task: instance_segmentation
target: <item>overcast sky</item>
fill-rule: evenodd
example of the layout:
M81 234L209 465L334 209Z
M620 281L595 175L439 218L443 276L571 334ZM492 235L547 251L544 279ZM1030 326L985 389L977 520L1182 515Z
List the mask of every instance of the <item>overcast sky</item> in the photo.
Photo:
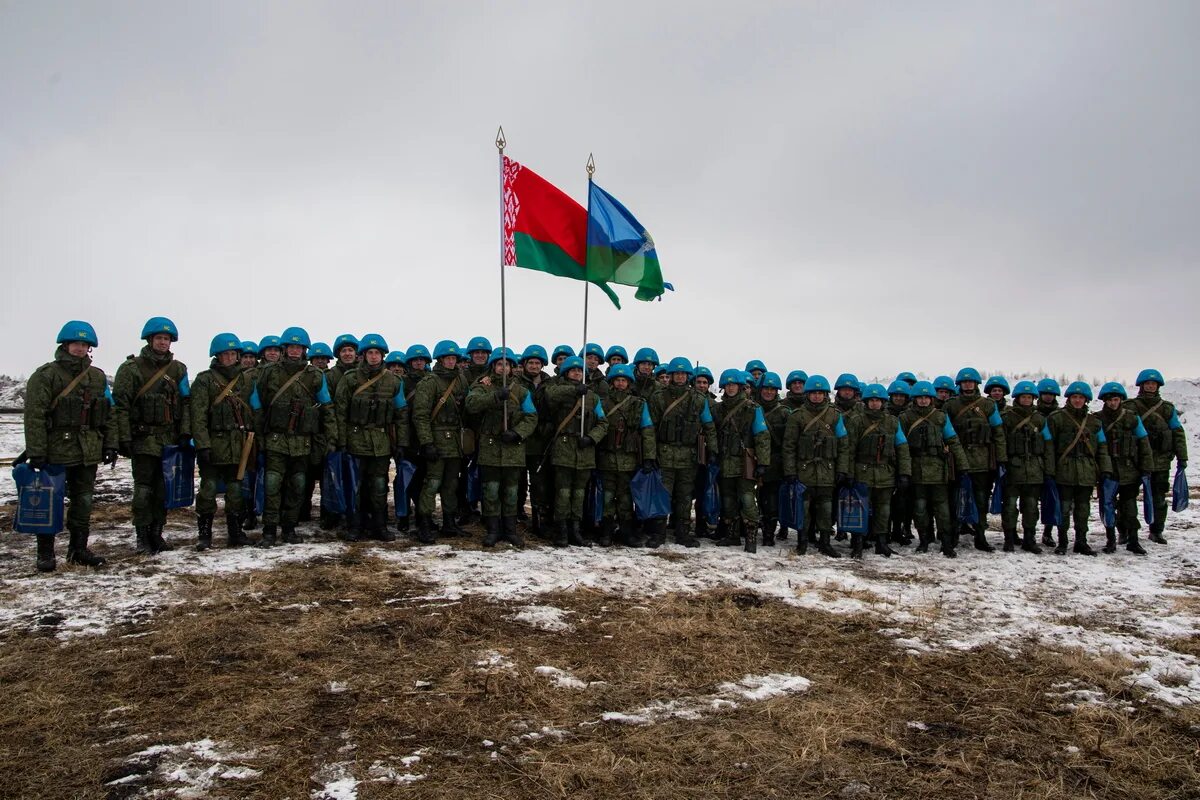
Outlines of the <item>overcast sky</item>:
M511 156L585 203L587 156L596 154L596 181L626 204L654 235L666 278L678 287L660 303L640 303L622 286L623 311L592 291L589 340L698 359L716 369L762 357L772 370L951 373L960 366L1129 376L1146 365L1176 376L1200 374L1200 155L1200 2L876 3L472 3L0 2L0 265L7 286L0 301L0 372L26 374L51 355L59 324L74 317L93 321L100 335L97 363L110 372L132 351L147 316L169 315L182 331L176 352L196 373L206 367L208 340L224 329L254 339L298 323L326 342L342 331L382 333L393 347L483 334L500 341L496 126L504 124ZM512 268L508 274L508 343L581 343L583 284Z

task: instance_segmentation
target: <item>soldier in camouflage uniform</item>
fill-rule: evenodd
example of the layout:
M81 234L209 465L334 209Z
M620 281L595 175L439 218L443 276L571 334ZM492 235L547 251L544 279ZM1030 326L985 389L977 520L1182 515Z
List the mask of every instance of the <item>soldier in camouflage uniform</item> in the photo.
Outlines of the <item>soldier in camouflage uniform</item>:
M332 437L331 433L324 431L313 436L314 445L310 453L309 465L306 471L306 483L300 506L299 522L311 522L313 498L316 486L323 477L329 442ZM324 374L328 373L330 364L334 359L333 352L329 345L322 342L315 342L309 349L307 355L310 364Z
M260 547L275 547L278 529L282 525L282 540L288 543L301 542L296 530L314 434L336 430L336 420L325 374L307 363L306 352L310 342L307 332L298 327L291 327L283 332L284 352L281 361L262 366L250 404L256 411L258 438L265 455L263 532Z
M1076 381L1066 389L1067 406L1048 417L1047 426L1051 437L1047 442L1046 473L1056 481L1059 490L1061 523L1055 554L1065 554L1067 546L1067 529L1073 517L1075 528L1074 553L1095 556L1087 541L1092 491L1103 479L1112 478L1112 467L1102 423L1096 415L1089 413L1087 404L1092 400L1092 390L1088 384Z
M138 356L129 356L116 373L112 392L114 399L120 451L132 459L134 485L133 514L138 554L145 555L175 549L162 538L166 515L166 498L162 462L164 448L169 445L189 446L191 441L190 410L188 401L190 390L186 365L174 359L169 347L179 339L175 324L163 316L149 319L141 332L147 343Z
M671 496L675 542L693 548L699 544L689 531L689 507L692 502L696 463L717 463L718 455L715 428L708 398L693 389L688 383L693 369L686 358L673 358L667 369L670 379L668 386L652 393L649 397L650 416L655 428L657 459L661 468L664 485ZM657 547L663 543L662 520L651 525L646 546Z
M1021 541L1022 550L1036 554L1042 552L1036 541L1036 530L1040 498L1045 474L1046 442L1050 437L1045 416L1033 405L1037 387L1030 381L1020 381L1015 387L1012 406L1002 411L1008 457L1007 472L1004 484L1004 499L1002 517L1005 541L1003 551L1014 552L1017 540L1018 509L1023 533Z
M334 399L337 447L356 459L359 477L359 501L349 521L346 541L358 541L365 535L373 539L388 542L395 540L395 535L386 527L389 471L392 459L403 460L409 441L409 412L402 380L384 367L383 360L390 349L381 335L372 333L363 336L359 342L360 364L339 382Z
M551 473L545 457L550 431L542 414L544 407L544 392L541 388L554 378L543 370L548 360L545 349L536 343L526 346L519 360L519 372L515 379L531 394L538 413L538 424L532 434L525 439L524 448L526 459L526 469L522 471L518 491L518 518L522 517L527 496L531 507L530 532L541 538L543 534L543 523L550 520L551 489L546 479Z
M707 464L701 463L696 465L696 473L693 485L693 501L695 524L694 533L697 538L712 538L719 541L727 535L727 527L722 519L711 533L703 507L703 492L707 481L708 469ZM717 396L711 389L715 380L708 367L698 365L693 368L691 383L694 390L707 398L711 408L715 407Z
M911 484L907 490L897 487L892 496L890 518L890 541L908 545L913 541L912 531L914 495ZM899 418L910 404L911 386L906 378L913 374L902 371L887 389L888 399L886 411L889 415Z
M960 394L946 402L943 408L959 435L969 462L959 466L960 473L964 469L970 474L979 520L973 527L974 546L981 551L992 552L995 548L987 542L985 533L990 494L998 467L1007 461L1007 452L1003 422L993 401L979 393L980 376L977 370L965 366L955 378Z
M518 548L524 547L524 540L517 531L517 500L520 475L526 468L525 440L537 429L538 421L531 391L511 376L517 366L517 356L509 348L496 348L489 357L492 373L481 377L472 386L466 398L466 410L478 419L479 431L478 447L482 490L482 510L485 532L483 547L493 547L502 537Z
M437 539L433 531L433 517L436 499L440 497L442 510L441 535L446 536L461 536L465 533L456 524L457 500L457 486L463 458L464 402L469 388L465 374L458 365L460 349L452 340L442 340L435 347L433 354L436 364L431 374L422 380L416 390L411 411L416 438L427 466L427 473L418 504L418 539L423 543L431 543Z
M1165 384L1162 374L1153 368L1140 371L1136 381L1139 393L1130 403L1132 410L1140 416L1147 431L1154 460L1154 468L1151 474L1151 492L1154 511L1153 521L1149 526L1150 534L1148 538L1158 544L1167 544L1163 535L1168 510L1167 493L1172 489L1170 470L1172 459L1176 462L1177 470L1186 471L1188 456L1186 435L1174 405L1160 396L1160 390Z
M829 382L824 376L813 374L805 383L805 405L789 414L785 428L783 447L783 480L788 481L799 480L805 487L803 504L806 527L810 518L819 536L818 551L834 559L840 557L830 541L833 534L835 488L852 482L849 473L838 473L838 468L848 452L846 428L843 415L829 403ZM807 554L808 536L798 531L797 550L799 554Z
M1137 499L1144 477L1152 474L1155 464L1148 433L1141 419L1126 402L1128 393L1120 383L1110 382L1101 387L1099 396L1105 405L1097 415L1102 425L1118 490L1115 499L1116 527L1106 525L1106 542L1104 553L1115 553L1117 545L1117 528L1122 542L1133 554L1146 555L1139 542L1139 525Z
M1006 378L1002 376L991 376L984 385L984 394L993 401L998 411L1002 412L1006 406L1006 398L1010 391L1010 385Z
M584 358L586 375L585 380L591 390L597 393L602 399L608 392L609 386L604 373L600 368L604 361L604 349L597 343L587 343L584 349Z
M933 385L935 392L934 406L940 410L944 408L945 403L955 396L957 392L957 388L954 382L954 379L949 376L942 375L935 378Z
M836 408L844 417L854 415L861 414L863 410L861 399L860 383L853 373L843 373L837 378L834 387L836 393L833 403Z
M896 416L885 413L887 393L883 384L873 383L865 387L863 412L845 419L846 447L842 450L839 471L852 476L851 480L866 484L869 494L870 535L874 538L875 553L887 557L893 553L888 544L892 495L896 489L907 491L911 485L912 464L907 440ZM861 558L865 534L853 534L851 557Z
M762 543L767 546L774 545L779 514L778 497L783 475L782 449L787 419L792 410L778 398L782 383L778 374L768 370L759 382L759 400L771 444L771 456L758 491L758 500L762 521ZM785 540L788 534L785 529L780 531L780 538Z
M644 399L648 400L651 394L658 388L655 378L655 371L661 362L654 348L644 347L635 352L632 365L635 375L635 382L634 391Z
M94 328L84 321L70 321L63 326L57 338L58 347L53 360L37 369L27 382L24 412L25 453L28 464L35 470L50 464L65 467L68 541L67 562L93 567L104 566L105 560L88 550L93 493L98 463L115 464L117 457L117 426L111 412L112 401L103 371L91 364L90 350L99 344ZM53 535L37 535L37 570L45 572L56 569Z
M580 529L588 480L596 466L596 445L607 435L608 425L599 396L590 390L584 379L584 360L573 355L562 362L560 372L563 380L546 388L545 397L548 415L554 426L550 446L550 458L555 470L555 517L556 529L555 546L587 546Z
M793 412L805 406L806 398L804 388L809 376L804 370L793 370L787 377L785 385L787 393L782 402Z
M239 366L241 366L244 376L243 380L247 380L253 384L253 374L258 364L258 347L257 343L251 340L243 340L240 344Z
M912 404L898 418L908 443L913 473L914 517L920 541L915 552L926 553L934 539L934 521L942 533L941 550L948 559L956 557L957 535L950 523L949 487L954 478L951 457L957 464L967 464L967 456L947 415L936 407L935 389L929 381L918 381L911 389Z
M648 472L657 468L655 432L646 402L633 393L634 375L630 366L615 363L608 370L609 391L602 400L602 406L609 425L609 432L599 444L597 458L604 494L604 514L599 531L598 544L608 546L612 543L619 523L620 541L632 547L643 547L646 541L635 520L630 485L636 470L642 468Z
M761 409L744 386L744 379L748 373L734 369L726 369L719 380L724 398L715 406L714 421L720 469L720 491L722 502L722 517L728 534L719 544L725 546L742 545L746 552L756 552L759 516L756 498L757 485L765 478L771 459L771 437Z
M210 369L200 372L191 387L192 431L200 477L200 487L196 497L198 520L198 540L195 550L204 551L212 547L212 526L217 509L216 498L219 482L225 485L225 508L228 548L249 544L241 528L243 509L242 482L237 476L248 432L253 431L254 419L250 404L253 386L246 378L240 365L240 342L234 334L218 334L210 344Z
M1061 388L1056 380L1047 377L1037 383L1038 399L1036 405L1036 409L1044 418L1048 419L1050 415L1060 408L1058 399L1061 395ZM1042 534L1042 544L1049 547L1054 547L1056 542L1052 525L1045 525Z
M410 410L409 417L409 441L411 446L406 450L405 457L413 466L414 470L407 492L408 513L400 519L398 526L401 531L409 531L410 520L415 516L418 502L425 480L427 469L424 457L417 446L418 440L412 418L412 410L419 384L431 374L428 367L433 358L427 347L417 342L409 346L403 355L405 370L404 386L406 402Z

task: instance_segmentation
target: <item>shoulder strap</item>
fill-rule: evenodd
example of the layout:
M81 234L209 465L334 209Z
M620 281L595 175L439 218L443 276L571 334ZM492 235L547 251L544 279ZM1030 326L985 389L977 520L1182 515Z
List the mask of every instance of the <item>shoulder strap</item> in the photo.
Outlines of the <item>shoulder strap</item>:
M1140 416L1144 419L1152 415L1163 405L1164 401L1163 399L1159 399L1156 403Z
M1081 440L1086 430L1086 423L1088 418L1086 414L1078 424L1078 428L1075 436L1070 444L1058 458L1060 463L1071 453Z
M876 429L882 423L883 419L882 417L881 419L877 420L865 429L860 436L861 439L866 436Z
M927 422L937 413L937 409L933 409L927 414L918 418L909 429L910 433L921 425Z
M147 380L136 393L134 399L136 400L148 392L152 386L165 376L174 361L168 361Z
M430 418L431 422L436 419L439 413L449 399L460 377L457 374L449 380L447 387L433 408Z
M1016 425L1014 426L1013 431L1014 433L1020 430L1028 425L1032 422L1034 418L1034 414L1030 413Z
M976 398L966 405L954 416L954 420L956 423L963 418L966 414L977 406L984 398L981 396Z
M833 428L829 423L824 420L831 407L826 407L821 413L815 416L804 427L802 431L806 433L811 430L816 423L823 422L829 427Z
M90 366L85 368L67 384L65 388L55 397L50 406L50 412L56 408L60 401L72 393L72 392L82 381L87 375L91 368Z
M633 395L628 395L623 399L615 406L605 413L609 416L615 415L630 399L632 399Z
M361 384L354 390L352 396L356 396L362 393L373 385L383 377L387 373L386 370L381 369L379 373L376 376Z
M229 396L233 391L237 383L241 376L241 373L237 374L224 385L219 393L210 405L214 408Z
M1106 433L1112 429L1126 414L1127 409L1122 407L1118 416L1108 425L1104 425L1102 418L1101 421L1102 426Z
M583 397L578 397L571 410L563 419L556 428L553 436L556 437L561 434L565 428L575 417L576 412L580 409L583 399Z
M727 412L725 412L721 427L721 431L724 432L730 424L738 411L748 402L745 398L737 404L729 408Z
M689 396L689 393L684 393L667 407L664 411L662 415L664 419L684 400Z
M290 378L285 382L275 394L271 401L270 405L273 406L286 392L292 385L298 381L301 376L305 373L305 369L301 368Z

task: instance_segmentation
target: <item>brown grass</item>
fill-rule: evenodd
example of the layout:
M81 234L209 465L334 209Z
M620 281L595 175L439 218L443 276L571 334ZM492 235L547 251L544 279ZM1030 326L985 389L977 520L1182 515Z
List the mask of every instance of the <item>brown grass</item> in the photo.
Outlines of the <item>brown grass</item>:
M430 588L354 549L340 556L226 579L194 578L188 604L163 613L148 625L61 644L51 636L13 635L0 651L0 772L6 797L125 797L144 790L179 788L153 775L154 758L131 764L128 756L154 743L182 743L207 737L256 754L243 763L263 772L259 779L218 782L215 797L305 798L318 785L311 776L324 764L347 761L360 779L371 765L428 748L413 770L428 777L411 785L362 782L358 797L503 798L982 797L1186 798L1200 796L1198 713L1141 705L1119 678L1127 664L1041 650L1013 654L990 649L909 657L877 633L878 621L790 607L743 590L633 601L593 592L537 599L572 612L573 633L547 632L513 620L514 607L472 598L457 603L415 600ZM604 711L637 709L650 702L708 694L720 683L770 671L800 674L813 681L810 691L708 716L647 726L595 723ZM1100 687L1115 703L1070 713L1048 693L1051 684L1068 681ZM563 689L532 671L538 664L559 667L598 684L584 690ZM475 666L482 653L493 649L513 661L513 669L488 672ZM545 726L565 730L563 738L520 738ZM127 784L104 785L125 775L142 776ZM344 693L329 692L332 680L348 684Z

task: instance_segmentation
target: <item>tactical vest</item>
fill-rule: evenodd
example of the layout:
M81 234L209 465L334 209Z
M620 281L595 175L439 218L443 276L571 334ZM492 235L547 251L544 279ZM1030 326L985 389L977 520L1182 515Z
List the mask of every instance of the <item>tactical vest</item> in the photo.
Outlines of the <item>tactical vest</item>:
M745 417L747 411L753 413L754 406L749 401L743 401L735 408L731 409L731 416L724 416L718 426L718 449L721 454L733 454L738 453L747 446L744 435L751 422L752 417L743 421L738 417Z
M701 408L696 407L697 401L703 402L703 398L693 392L666 416L659 423L656 428L657 441L664 443L690 446L696 443L701 433L701 424L699 418ZM675 399L665 396L664 401L666 407L674 403Z
M139 397L136 397L130 410L130 421L134 435L142 435L170 428L180 419L182 402L177 381L172 374L176 369L168 369L158 381ZM162 367L140 357L134 357L139 376L138 389Z
M929 416L928 420L916 426L921 417L916 418L906 434L910 450L913 456L942 456L945 444L943 435L944 415L935 411Z
M289 387L285 397L274 396L270 401L267 412L267 429L273 433L309 435L320 432L320 405L310 394L311 388L305 385L307 379L302 377ZM280 370L279 384L281 387L291 376L280 368L275 368Z
M248 428L249 408L239 395L239 390L244 389L245 374L239 374L230 380L237 380L238 384L234 388L223 400L207 410L208 427L211 432L224 432ZM224 378L213 371L213 391L219 395L228 383L218 383L217 378ZM193 414L195 409L193 405Z
M1174 409L1173 405L1164 401L1159 405L1159 399L1145 397L1136 399L1136 409L1141 416L1148 435L1148 440L1154 455L1175 455L1174 433L1169 426L1169 419ZM1147 412L1157 405L1157 409L1152 414Z
M75 430L85 430L104 427L108 421L110 410L109 400L100 388L91 386L97 376L102 375L98 368L86 367L90 371L96 368L97 375L87 375L68 396L57 399L57 403L48 419L48 429L52 431ZM76 376L70 376L60 369L59 374L66 379L63 388ZM100 377L99 385L104 386L104 378Z
M1105 423L1104 418L1100 417L1103 426L1110 455L1113 459L1119 459L1130 461L1137 458L1137 440L1133 432L1136 424L1133 420L1137 417L1126 412L1120 415L1110 423Z
M641 424L642 409L644 401L635 396L627 395L622 398L610 393L612 401L609 405L610 410L625 400L625 405L615 415L609 410L605 410L609 421L609 432L601 443L604 450L611 452L621 452L640 455L642 449Z
M856 446L855 455L856 463L876 465L892 463L895 457L895 430L887 430L887 420L892 418L886 416L878 420L870 421L866 428L874 427L870 432L860 437Z
M797 439L797 458L801 463L816 460L834 461L837 456L837 440L833 425L828 421L831 417L835 424L838 417L837 413L830 413L831 406L825 406L820 414L816 415L806 409L800 413L804 414L800 426L800 433ZM814 416L821 416L822 420L805 429L811 423Z
M965 414L961 407L952 418L952 422L961 442L965 447L976 446L986 446L991 444L993 435L990 422L984 412L983 404L987 401L982 399L976 402L976 398L969 398L962 403L964 407L969 403L975 403Z
M1020 418L1011 428L1006 430L1006 439L1009 456L1031 456L1040 457L1045 453L1045 441L1042 434L1042 427L1035 418L1023 425L1024 418Z
M355 394L352 388L348 414L348 421L350 425L360 429L384 429L392 424L394 415L394 402L392 397L375 391L381 385L386 384L386 379L382 378L367 391ZM364 381L370 379L366 374L362 373Z

